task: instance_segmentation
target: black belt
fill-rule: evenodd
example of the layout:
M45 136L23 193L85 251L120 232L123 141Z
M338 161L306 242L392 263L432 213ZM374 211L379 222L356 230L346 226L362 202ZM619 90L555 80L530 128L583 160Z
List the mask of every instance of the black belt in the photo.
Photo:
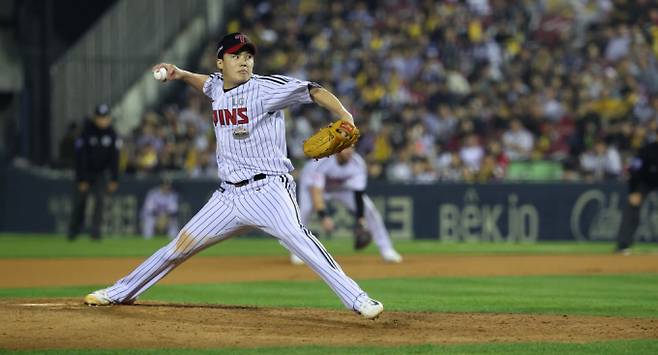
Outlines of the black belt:
M261 173L254 175L253 178L240 181L235 183L227 181L225 182L232 185L236 187L241 187L247 185L253 180L254 182L257 181L265 179L268 175Z

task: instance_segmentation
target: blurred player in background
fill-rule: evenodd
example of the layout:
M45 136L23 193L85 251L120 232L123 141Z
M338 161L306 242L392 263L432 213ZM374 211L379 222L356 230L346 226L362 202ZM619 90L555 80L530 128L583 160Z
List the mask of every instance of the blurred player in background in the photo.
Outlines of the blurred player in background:
M640 222L640 208L647 195L653 191L658 190L658 142L654 141L644 145L638 151L632 161L629 169L630 175L628 182L628 186L629 192L627 204L624 209L622 223L617 239L617 247L616 252L626 255L630 253L630 248L634 241L634 237Z
M71 241L75 239L83 226L87 201L90 193L92 193L95 201L90 234L93 240L101 240L102 215L104 207L105 194L114 192L118 186L118 165L121 142L112 126L112 118L110 114L110 107L106 104L99 104L94 111L94 115L91 120L85 122L81 135L75 140L75 163L76 167L75 190L73 201L73 208L67 237Z
M308 162L303 169L300 177L299 202L302 224L308 225L313 212L317 214L326 233L331 233L335 226L332 218L327 214L325 201L336 201L344 206L355 215L355 250L366 248L371 239L371 235L380 251L381 256L385 262L400 263L403 259L393 246L381 216L375 207L373 201L364 193L367 183L367 166L362 157L355 153L353 148L347 148L341 152L327 158ZM291 253L291 262L296 265L304 264L296 255Z
M164 177L159 186L152 188L147 194L141 212L142 234L145 239L151 239L157 227L161 227L166 225L167 234L170 239L175 238L178 233L178 195L172 186L171 179Z

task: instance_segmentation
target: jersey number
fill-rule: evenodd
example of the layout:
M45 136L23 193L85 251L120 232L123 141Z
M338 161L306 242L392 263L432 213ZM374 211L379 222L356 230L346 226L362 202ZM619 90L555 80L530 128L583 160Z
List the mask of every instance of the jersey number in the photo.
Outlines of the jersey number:
M245 124L249 122L249 118L247 115L247 107L240 107L238 108L233 108L232 110L224 109L217 110L213 110L213 122L215 126L220 125L228 125Z

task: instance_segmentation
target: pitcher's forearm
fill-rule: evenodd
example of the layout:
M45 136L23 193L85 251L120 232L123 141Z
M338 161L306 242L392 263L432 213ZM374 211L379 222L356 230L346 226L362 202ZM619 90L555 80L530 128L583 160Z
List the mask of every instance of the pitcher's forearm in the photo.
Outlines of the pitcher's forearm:
M203 87L205 83L209 78L209 76L204 74L199 74L191 72L185 70L181 70L180 80L182 80L189 85L201 92L203 92Z
M315 103L331 112L339 118L347 120L354 123L352 115L347 110L336 96L327 90L323 88L319 87L320 88L314 88L310 90L311 96Z

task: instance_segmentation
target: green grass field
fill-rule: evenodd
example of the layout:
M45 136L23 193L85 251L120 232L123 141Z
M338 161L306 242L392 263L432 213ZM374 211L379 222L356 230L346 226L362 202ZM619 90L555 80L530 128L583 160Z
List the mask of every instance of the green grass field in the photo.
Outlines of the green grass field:
M582 275L470 277L426 277L359 280L360 284L384 303L389 311L516 313L658 318L658 273L617 275ZM147 354L328 354L610 354L658 354L658 333L653 339L612 341L583 343L508 343L441 345L430 344L389 348L366 347L337 348L317 347L284 347L249 349L230 348L224 349L161 349L145 350L125 349L120 351L86 350L75 349L75 353L104 354L126 353ZM139 299L188 303L257 304L263 307L308 307L340 309L333 294L321 281L248 282L194 285L159 285L146 292ZM146 241L136 238L109 238L97 244L84 239L70 244L61 237L30 235L0 235L0 258L116 257L135 256L147 256L167 242L164 238ZM403 255L428 254L444 255L449 254L487 255L492 254L607 254L612 250L612 243L471 244L448 244L431 241L400 241L395 245ZM236 238L209 249L197 257L209 257L227 255L286 255L286 251L271 239L251 238ZM74 287L0 289L0 298L19 297L79 297L90 290L104 285L82 285ZM322 241L334 255L353 255L348 241ZM658 244L641 244L633 250L637 253L658 255ZM69 351L53 350L17 353L72 353ZM376 254L376 250L370 247L365 254ZM278 297L283 291L290 297Z
M607 354L625 354L629 355L646 354L656 354L658 350L658 342L654 340L637 340L633 341L613 341L579 344L549 343L484 344L446 345L427 345L384 348L372 347L321 347L313 346L292 348L288 347L282 347L251 349L236 348L214 349L152 349L139 350L135 349L105 350L91 350L83 351L88 354L108 355L121 354L135 354L148 355L155 354L180 355L208 354L260 355L264 354L281 355L319 355L334 354L357 355L367 354L378 355L411 354L491 354L520 355L535 354L539 355L562 354L594 355ZM47 354L51 355L60 354L71 354L71 350L50 350L48 351L19 351L11 353L24 354ZM74 353L83 353L77 349Z
M148 257L158 248L166 244L167 240L161 237L147 240L135 236L129 237L120 237L110 236L100 242L93 242L84 237L72 243L66 242L63 236L0 234L0 258L50 258L73 257ZM609 242L553 242L531 243L441 243L434 240L405 241L396 241L396 247L402 254L475 255L513 254L522 255L561 254L609 254L613 249L613 244ZM286 251L272 238L261 238L242 237L234 238L203 251L199 256L259 256L286 255ZM333 255L354 255L351 242L347 240L326 240L321 241ZM641 243L634 246L633 253L658 255L658 244ZM377 255L376 249L371 247L361 253L365 254Z

